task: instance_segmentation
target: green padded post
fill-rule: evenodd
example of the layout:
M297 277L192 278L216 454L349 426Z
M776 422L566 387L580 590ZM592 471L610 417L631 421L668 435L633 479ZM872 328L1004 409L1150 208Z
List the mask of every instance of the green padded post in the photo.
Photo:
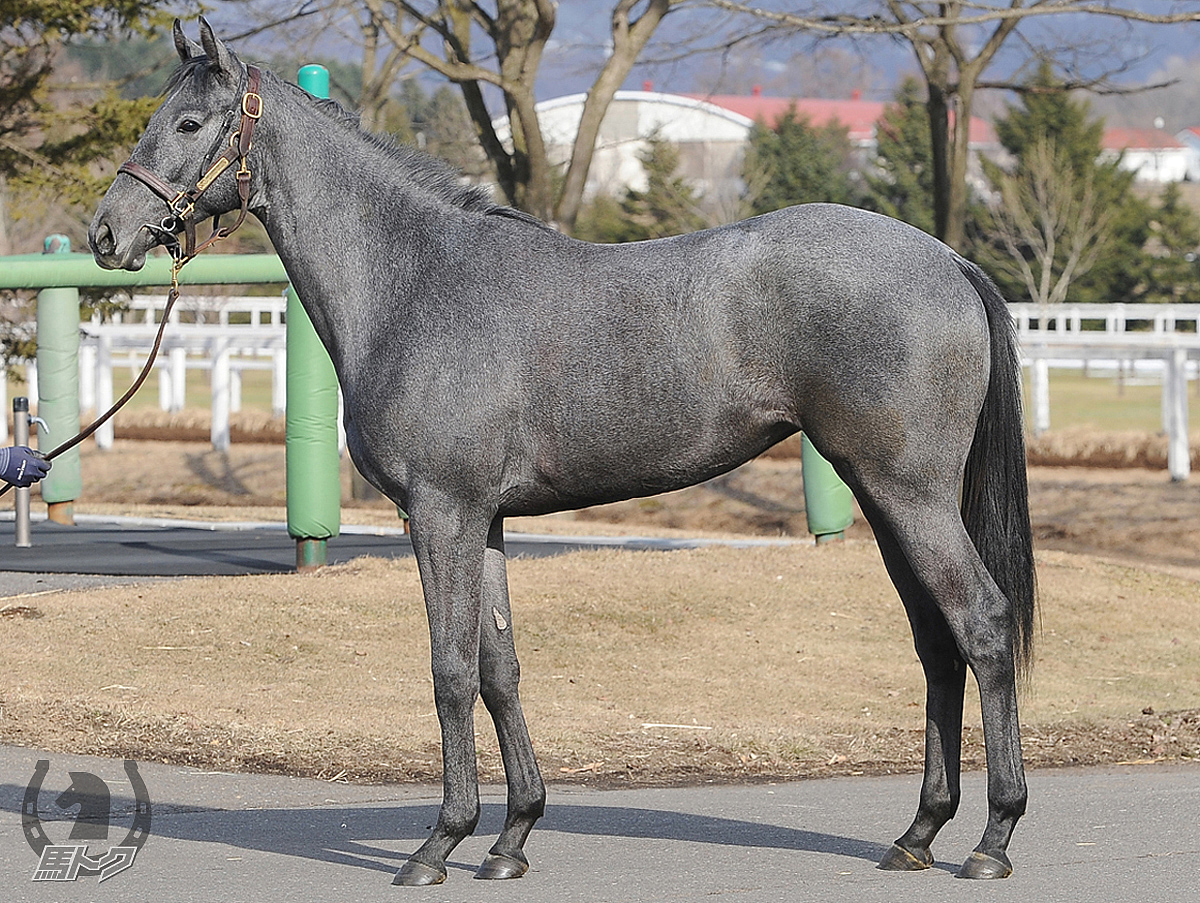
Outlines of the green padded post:
M38 417L45 422L38 425L37 444L39 449L48 450L75 435L80 428L78 353L80 341L79 289L72 287L43 288L37 295L37 315ZM74 525L73 503L82 493L80 450L77 446L57 457L49 474L40 483L41 498L48 504L48 517L53 522ZM45 255L51 258L71 252L69 237L51 234L45 241Z
M844 539L844 530L853 523L853 497L848 487L837 474L830 463L822 457L810 443L807 436L802 436L802 466L806 513L809 530L815 537L818 544Z
M326 540L340 532L340 467L337 424L338 404L338 386L333 365L294 289L289 286L287 310L287 395L286 428L287 510L289 534L297 540L297 566L299 570L313 569L326 564ZM325 67L309 65L300 68L298 80L300 87L317 97L328 97L329 74Z

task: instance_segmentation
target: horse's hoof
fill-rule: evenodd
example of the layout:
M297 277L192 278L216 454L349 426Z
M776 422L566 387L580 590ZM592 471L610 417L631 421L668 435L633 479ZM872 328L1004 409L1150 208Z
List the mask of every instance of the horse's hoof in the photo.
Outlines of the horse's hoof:
M485 880L494 880L518 878L525 874L529 866L523 856L519 859L503 855L491 853L486 858L477 871L474 878Z
M957 874L958 878L988 879L1006 878L1012 874L1012 866L1006 854L1001 851L991 854L975 850L965 861Z
M877 868L881 870L902 871L917 871L929 869L932 865L933 859L931 851L927 849L922 851L922 855L919 859L912 852L894 843L878 864Z
M403 886L425 886L439 884L445 881L447 876L445 870L440 870L410 858L401 868L394 877L392 884Z

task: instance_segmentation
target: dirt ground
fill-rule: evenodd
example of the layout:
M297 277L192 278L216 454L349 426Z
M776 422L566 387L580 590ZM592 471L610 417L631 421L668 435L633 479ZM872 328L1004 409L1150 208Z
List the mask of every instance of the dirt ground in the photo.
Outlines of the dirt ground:
M746 779L919 770L921 763L923 683L902 610L861 519L843 544L738 550L719 548L673 553L588 553L510 563L516 636L523 663L523 696L536 746L549 779L605 784ZM428 672L428 643L415 566L364 559L312 575L212 579L0 599L0 659L13 676L0 693L0 742L218 767L263 770L359 781L428 780L438 775L438 736ZM1026 758L1033 766L1200 758L1200 483L1172 484L1161 470L1035 467L1029 472L1042 598L1037 665L1022 710ZM282 518L283 448L272 444L236 444L224 455L200 443L120 439L113 451L84 453L85 494L76 510L202 517ZM798 460L765 458L715 481L680 493L509 525L527 531L806 535ZM476 719L483 778L502 776L494 737L482 708ZM381 501L347 504L344 521L396 523L394 508ZM968 766L982 766L981 729L971 687L964 752Z

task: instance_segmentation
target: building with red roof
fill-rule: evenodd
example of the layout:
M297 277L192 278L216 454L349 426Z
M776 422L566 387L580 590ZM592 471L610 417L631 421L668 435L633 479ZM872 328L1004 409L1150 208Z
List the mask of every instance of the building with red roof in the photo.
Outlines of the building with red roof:
M875 148L877 126L889 104L879 101L862 100L860 92L855 91L850 99L789 98L766 96L756 87L749 95L696 95L701 99L773 127L791 110L818 128L834 122L846 128L851 141L861 147ZM971 117L970 144L980 149L999 144L995 132L989 123L977 117Z
M1134 172L1136 180L1162 183L1177 182L1196 178L1200 173L1200 135L1193 129L1186 131L1197 136L1196 144L1191 146L1180 136L1173 136L1159 127L1146 129L1138 128L1106 128L1102 138L1102 159L1121 159L1121 168Z
M702 195L704 204L714 221L730 221L746 215L742 163L749 134L756 121L773 126L791 109L818 128L833 122L844 126L860 157L859 166L870 166L875 156L877 127L888 104L863 99L857 94L844 100L770 97L756 90L746 95L682 95L656 92L648 82L642 91L617 91L601 126L585 194L618 194L626 188L645 190L646 178L640 159L652 137L666 141L677 147L680 157L678 174L689 181ZM569 161L586 95L578 94L547 100L536 105L552 163L564 165ZM991 125L973 117L971 129L972 162L969 177L983 188L979 154L999 154L1001 149ZM494 123L501 140L508 141L508 121L502 117Z

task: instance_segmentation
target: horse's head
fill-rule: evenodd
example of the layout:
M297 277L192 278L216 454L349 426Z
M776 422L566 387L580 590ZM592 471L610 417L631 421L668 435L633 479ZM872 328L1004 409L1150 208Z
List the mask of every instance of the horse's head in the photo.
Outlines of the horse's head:
M157 244L177 245L175 236L197 221L236 209L241 205L234 168L228 165L197 193L200 181L211 177L214 162L231 148L245 119L243 115L249 70L200 18L200 45L186 37L178 20L174 23L174 42L182 63L168 84L167 97L151 118L146 130L100 204L89 230L89 244L98 263L105 268L136 270L143 266L147 252Z

